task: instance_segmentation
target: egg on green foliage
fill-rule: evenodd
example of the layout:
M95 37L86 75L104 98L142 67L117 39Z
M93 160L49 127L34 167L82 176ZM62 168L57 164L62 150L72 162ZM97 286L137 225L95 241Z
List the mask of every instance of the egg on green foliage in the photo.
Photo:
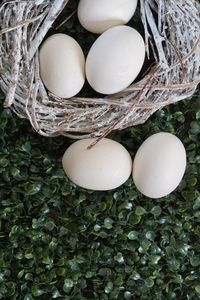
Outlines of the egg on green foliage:
M184 146L178 137L172 134L164 132L160 132L151 136L142 143L135 156L133 164L133 169L132 174L134 183L139 191L148 197L153 198L158 198L166 196L175 190L181 181L185 172L186 166L186 152Z
M62 161L63 167L66 174L74 183L81 187L88 189L100 191L110 190L116 188L124 183L129 177L131 173L132 167L132 160L130 155L126 149L119 143L110 139L105 138L98 142L93 148L89 149L87 148L96 140L91 138L90 138L77 141L70 146L66 151L63 156Z

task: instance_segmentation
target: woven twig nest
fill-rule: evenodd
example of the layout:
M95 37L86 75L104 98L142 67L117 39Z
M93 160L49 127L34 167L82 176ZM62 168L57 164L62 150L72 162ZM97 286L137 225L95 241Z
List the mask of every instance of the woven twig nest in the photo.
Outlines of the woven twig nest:
M121 129L143 123L157 110L167 105L191 96L194 92L200 80L200 40L199 5L197 0L140 0L141 17L144 28L147 58L152 51L155 62L140 82L134 83L123 91L117 94L100 98L83 98L61 99L53 95L46 90L40 77L38 59L38 49L49 29L68 2L68 0L42 0L26 1L15 0L11 1L3 1L0 7L0 87L6 93L5 107L10 107L20 117L29 119L35 131L44 136L52 136L63 135L76 138L89 137L103 137L114 129Z

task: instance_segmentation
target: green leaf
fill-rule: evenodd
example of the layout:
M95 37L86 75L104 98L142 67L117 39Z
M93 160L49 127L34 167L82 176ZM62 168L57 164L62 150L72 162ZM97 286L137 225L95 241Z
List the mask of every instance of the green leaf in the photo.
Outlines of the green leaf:
M138 224L139 222L140 224L141 216L135 216L137 215L133 216L132 220L131 218L131 223L134 225Z
M52 231L54 229L55 225L55 223L54 222L50 220L51 221L46 222L45 225L46 229L49 229L47 230Z
M195 288L196 293L199 294L200 294L200 285L197 285Z
M122 254L123 253L118 252L120 253L116 253L118 254L113 258L119 263L124 263L124 258Z
M127 290L124 294L124 299L126 300L130 300L132 297L132 293L128 291Z
M145 284L148 288L152 288L154 285L154 280L152 278L148 278L147 280L146 278Z
M145 235L145 236L148 240L153 241L155 238L155 233L152 231L147 231Z
M198 256L194 256L190 257L190 264L194 267L196 267L200 265L200 255Z
M161 258L160 256L156 255L150 255L149 258L152 264L156 265L157 264L158 264Z
M33 253L27 252L25 254L25 258L30 259L32 259L34 257Z
M42 184L38 182L34 182L36 183L28 184L28 186L26 188L26 195L34 195L38 193L39 192L40 192Z
M41 289L38 285L34 284L33 286L32 284L32 290L31 288L32 294L34 297L38 297L44 294L45 292L45 291Z
M66 273L66 269L64 268L59 268L57 271L57 275L62 276L64 276Z
M181 275L180 274L176 274L178 275L174 276L173 282L179 284L181 284L183 281L183 279Z
M7 159L4 157L0 157L0 167L4 167L3 168L7 167L9 163L8 159Z
M34 300L34 299L31 294L29 294L25 295L26 296L22 299L25 300Z
M98 274L104 277L108 277L112 275L112 273L111 269L107 268L101 268L98 273L100 273Z
M196 114L196 119L199 120L200 120L200 109Z
M108 282L106 286L105 287L105 292L106 294L110 294L112 292L113 288L113 283L112 282Z
M113 220L110 218L105 218L104 220L104 224L105 228L110 229L113 227L112 223L113 225Z
M22 270L18 273L17 277L20 279L22 278L25 272L24 269Z
M182 196L183 196L185 200L189 201L193 201L196 200L197 194L195 190L191 191L184 191L182 192Z
M63 291L67 293L69 292L74 285L74 284L73 280L69 279L65 279L65 281L63 287Z
M139 250L140 253L144 253L148 250L151 245L151 242L149 240L145 239L143 240L142 240L140 245Z
M138 232L134 231L132 231L128 233L128 239L133 240L137 240L138 238L138 234L139 236Z
M191 124L191 132L194 134L199 134L200 132L200 126L199 122L193 121Z
M14 167L11 169L11 173L14 178L21 178L20 174L20 170L18 168Z
M139 280L140 279L141 279L140 273L139 275L136 271L134 271L131 276L131 280L132 279L135 281Z
M57 288L54 288L52 292L52 298L55 299L61 297L61 295Z
M28 273L25 275L25 279L29 281L33 281L33 274L32 273Z
M145 208L141 207L142 206L137 206L135 212L135 213L137 216L141 216L146 213L146 212Z
M28 142L26 142L21 146L21 150L25 152L30 153L31 151L31 146L30 142L26 141Z
M200 195L195 201L193 206L193 210L194 208L195 210L200 208Z
M158 206L154 206L151 210L151 212L155 217L160 216L161 212L162 212L161 207L157 205Z

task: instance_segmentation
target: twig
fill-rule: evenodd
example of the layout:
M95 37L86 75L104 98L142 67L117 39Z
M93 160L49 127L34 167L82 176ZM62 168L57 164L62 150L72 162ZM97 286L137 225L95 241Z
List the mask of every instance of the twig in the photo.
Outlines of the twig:
M47 32L54 22L59 15L62 11L68 2L70 0L53 0L51 4L51 8L47 16L38 33L36 37L32 42L30 48L28 58L29 56L29 60L31 60L35 54L38 48Z
M20 21L14 26L8 28L4 28L4 29L0 31L0 35L7 33L16 29L25 25L27 25L34 22L38 20L44 16L44 13L32 19L29 19Z
M77 9L75 9L72 13L59 24L59 25L54 29L57 30L60 28L67 22L73 17L71 16L75 16L74 15L77 11Z
M137 96L134 102L131 106L127 111L127 112L120 117L115 123L108 127L102 135L98 138L90 145L89 144L88 149L90 149L94 147L95 145L105 137L112 131L130 115L130 114L139 102L144 94L146 90L145 89L146 85L150 83L154 77L157 70L157 67L152 74L150 79L149 80L144 86Z
M19 27L16 29L16 33L14 42L14 46L15 52L13 57L14 59L14 63L12 69L12 80L10 83L9 88L7 93L6 98L4 102L4 108L9 107L11 106L15 96L15 93L18 82L19 72L19 66L21 59L21 47L22 35L22 31L21 27ZM25 7L25 3L23 3L19 5L20 10L19 11L17 14L17 20L21 20Z

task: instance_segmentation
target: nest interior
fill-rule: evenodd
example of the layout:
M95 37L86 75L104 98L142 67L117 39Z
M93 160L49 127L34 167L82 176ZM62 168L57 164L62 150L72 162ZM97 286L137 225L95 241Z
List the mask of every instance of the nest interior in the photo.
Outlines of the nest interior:
M39 46L62 11L69 4L69 0L44 0L26 1L14 0L12 1L3 1L0 7L0 87L6 95L4 107L10 107L19 117L28 119L35 131L44 136L54 136L63 135L71 138L96 137L100 139L115 129L120 130L130 126L144 123L154 112L163 107L191 96L194 92L200 80L200 20L199 16L200 6L197 0L170 0L140 0L140 11L143 27L147 58L153 53L155 63L150 67L144 77L121 92L110 96L86 97L74 97L70 99L60 99L46 90L40 77L38 55Z

